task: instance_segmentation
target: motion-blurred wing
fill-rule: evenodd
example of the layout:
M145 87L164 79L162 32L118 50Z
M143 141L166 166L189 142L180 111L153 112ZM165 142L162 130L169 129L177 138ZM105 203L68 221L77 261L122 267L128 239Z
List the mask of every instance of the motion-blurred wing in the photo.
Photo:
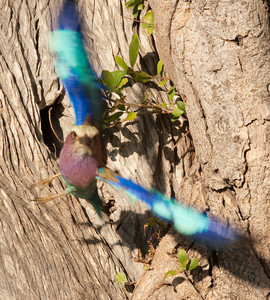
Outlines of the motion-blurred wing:
M108 179L104 177L101 169L100 174L97 178L109 183L111 185L123 190L132 198L138 199L147 203L155 215L166 222L173 224L177 231L185 235L191 236L196 241L212 249L220 249L228 246L240 240L240 236L235 231L216 220L198 212L191 208L164 196L164 195L153 189L148 190L129 180L116 175Z
M82 125L85 123L86 117L90 117L91 125L94 125L100 129L102 117L101 87L89 63L83 44L77 9L75 3L72 1L65 1L64 5L59 17L58 29L50 33L49 47L57 56L55 66L56 66L56 70L64 85L64 86L68 93L74 109L76 118L76 125Z

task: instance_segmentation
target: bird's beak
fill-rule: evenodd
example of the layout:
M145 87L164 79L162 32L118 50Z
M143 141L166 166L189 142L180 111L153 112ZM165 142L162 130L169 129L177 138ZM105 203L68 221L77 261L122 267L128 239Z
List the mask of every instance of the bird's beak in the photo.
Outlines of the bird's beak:
M79 143L88 147L90 147L93 143L93 141L89 136L85 135L81 137L79 137Z

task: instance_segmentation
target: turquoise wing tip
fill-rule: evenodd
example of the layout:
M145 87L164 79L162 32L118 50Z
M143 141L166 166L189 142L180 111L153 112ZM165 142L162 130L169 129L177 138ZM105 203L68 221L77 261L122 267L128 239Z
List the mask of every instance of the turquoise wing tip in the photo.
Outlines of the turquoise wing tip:
M216 220L198 212L196 210L177 202L172 199L167 197L153 189L148 190L133 182L131 180L125 179L119 176L115 176L113 180L107 180L103 177L101 172L97 179L100 179L126 192L129 196L132 195L133 199L137 199L145 202L151 209L155 215L164 221L173 224L176 230L182 234L190 237L198 243L203 245L212 250L220 250L228 247L237 242L242 237L235 231Z

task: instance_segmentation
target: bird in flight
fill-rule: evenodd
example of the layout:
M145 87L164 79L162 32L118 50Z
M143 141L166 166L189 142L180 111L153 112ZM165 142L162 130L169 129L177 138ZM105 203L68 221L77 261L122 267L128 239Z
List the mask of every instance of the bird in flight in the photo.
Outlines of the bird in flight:
M55 55L55 68L71 101L75 113L76 123L66 138L59 159L59 168L62 179L66 186L65 194L72 194L76 197L85 199L93 205L101 218L101 205L97 194L96 181L101 180L127 193L133 199L145 202L157 217L173 225L180 233L191 237L196 241L212 248L221 248L236 242L240 239L240 235L222 222L217 220L162 194L153 188L147 189L134 182L119 175L106 167L106 160L101 137L103 109L102 102L101 86L91 67L84 48L78 12L74 1L66 0L59 15L58 28L50 33L49 46L51 50ZM53 196L47 199L52 200Z

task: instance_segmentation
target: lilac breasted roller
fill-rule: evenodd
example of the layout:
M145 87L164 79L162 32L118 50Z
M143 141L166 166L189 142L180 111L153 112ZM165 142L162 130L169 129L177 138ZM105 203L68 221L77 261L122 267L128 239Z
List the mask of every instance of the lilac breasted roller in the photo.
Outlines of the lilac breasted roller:
M71 132L66 138L64 145L60 153L59 162L60 173L67 188L66 193L85 199L92 203L100 216L100 205L96 190L96 178L99 168L105 165L105 156L102 151L100 133L102 122L102 98L100 84L90 65L84 48L77 9L74 1L65 1L61 12L60 13L57 30L52 31L49 38L49 47L56 55L55 67L58 74L62 81L72 103L74 109L76 121L75 126Z
M145 202L156 216L172 224L180 233L190 236L199 242L212 248L219 248L237 242L240 236L234 230L220 222L185 205L171 198L165 196L153 188L147 189L127 179L123 178L107 168L103 153L100 133L102 118L102 104L101 87L91 67L84 49L77 8L73 1L65 1L64 5L60 14L58 29L52 32L49 41L50 48L56 55L56 70L63 83L72 103L75 113L76 125L66 139L60 154L59 164L62 177L67 187L66 192L87 200L92 203L100 216L100 203L94 195L96 190L96 180L102 180L119 189L123 190L131 197Z

